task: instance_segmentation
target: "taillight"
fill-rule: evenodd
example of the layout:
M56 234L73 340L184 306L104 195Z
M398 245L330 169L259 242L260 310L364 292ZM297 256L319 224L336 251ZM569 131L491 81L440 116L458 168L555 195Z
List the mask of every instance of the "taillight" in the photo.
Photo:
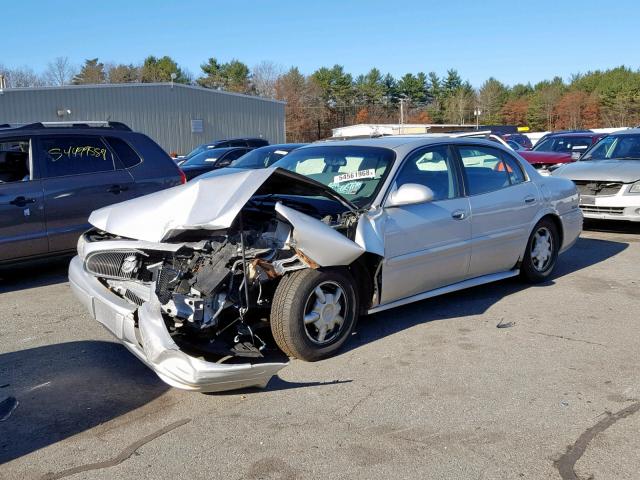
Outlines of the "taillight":
M188 181L187 180L185 173L180 169L179 168L180 178L180 183L182 184L184 184Z

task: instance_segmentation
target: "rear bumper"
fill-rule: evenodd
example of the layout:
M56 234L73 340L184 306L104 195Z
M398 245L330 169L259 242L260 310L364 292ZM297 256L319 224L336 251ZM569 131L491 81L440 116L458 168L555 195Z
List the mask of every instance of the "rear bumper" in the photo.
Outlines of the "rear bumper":
M74 257L69 266L69 282L76 297L87 308L91 315L109 331L132 353L148 366L164 381L174 387L192 391L213 392L230 390L249 387L265 387L273 375L288 364L286 363L227 364L208 362L188 355L180 350L167 331L157 299L153 298L138 308L107 290L96 278L84 271L80 257ZM137 309L138 329L135 325L134 315Z

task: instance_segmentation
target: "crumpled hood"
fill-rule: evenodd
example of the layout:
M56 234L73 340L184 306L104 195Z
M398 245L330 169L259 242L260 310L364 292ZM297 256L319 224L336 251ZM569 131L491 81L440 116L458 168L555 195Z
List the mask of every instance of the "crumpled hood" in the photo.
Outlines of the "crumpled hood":
M125 237L153 242L161 242L178 233L188 230L217 230L229 228L240 211L261 186L270 179L278 182L280 189L284 184L294 195L296 190L307 189L317 195L322 194L333 198L352 208L351 204L327 187L303 176L277 168L249 170L229 169L216 170L197 180L175 187L95 210L89 217L89 222L100 230Z
M561 167L552 173L553 175L575 180L612 181L616 181L624 183L631 183L640 180L640 160L589 160L585 161L580 161Z

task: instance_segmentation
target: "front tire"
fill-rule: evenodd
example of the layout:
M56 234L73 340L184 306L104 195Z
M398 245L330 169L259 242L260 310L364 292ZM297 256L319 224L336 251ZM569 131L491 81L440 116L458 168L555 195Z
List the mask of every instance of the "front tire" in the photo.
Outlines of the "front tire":
M270 320L272 333L277 344L282 351L289 356L307 361L316 361L330 356L337 352L349 337L355 325L358 311L358 300L351 275L346 271L333 269L329 270L304 269L285 275L277 287L274 295Z
M550 218L543 218L535 226L529 238L525 255L521 267L521 275L524 280L533 283L538 283L547 280L551 274L556 264L560 247L560 238L556 224Z

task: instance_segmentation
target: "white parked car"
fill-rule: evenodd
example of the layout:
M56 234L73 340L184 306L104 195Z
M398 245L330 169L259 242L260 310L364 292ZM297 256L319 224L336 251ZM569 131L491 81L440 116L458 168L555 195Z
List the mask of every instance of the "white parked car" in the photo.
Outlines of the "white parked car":
M69 272L71 287L95 318L170 385L191 390L212 391L263 385L287 362L271 357L276 346L288 356L313 361L332 355L348 340L358 317L450 292L519 275L532 282L548 279L560 253L572 246L581 232L582 219L575 185L567 179L543 177L511 150L493 142L469 138L435 137L387 137L374 139L316 143L291 152L271 168L255 170L218 169L188 184L95 211L89 221L96 227L81 238Z
M588 150L577 162L564 165L554 171L552 175L569 179L577 185L581 196L580 206L586 218L640 222L640 129L630 129L616 132L602 139Z

